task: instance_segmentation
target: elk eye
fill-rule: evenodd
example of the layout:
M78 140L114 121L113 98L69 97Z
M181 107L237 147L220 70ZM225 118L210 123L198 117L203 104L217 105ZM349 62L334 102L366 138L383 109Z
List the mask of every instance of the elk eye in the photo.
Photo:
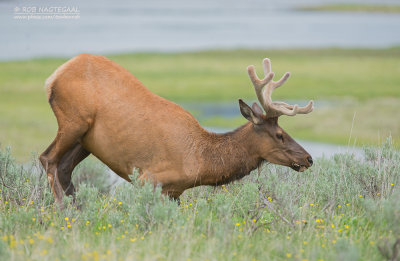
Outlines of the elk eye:
M276 137L281 140L283 141L283 137L282 134L278 134L280 133L276 134Z

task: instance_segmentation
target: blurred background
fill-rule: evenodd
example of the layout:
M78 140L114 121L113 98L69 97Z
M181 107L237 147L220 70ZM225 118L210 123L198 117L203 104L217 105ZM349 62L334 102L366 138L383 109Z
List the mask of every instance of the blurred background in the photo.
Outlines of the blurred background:
M183 1L120 1L114 2L102 0L91 2L61 0L55 1L0 1L0 142L2 147L10 145L14 156L23 161L45 149L55 137L57 124L49 105L43 88L45 79L62 63L82 52L105 55L128 69L152 91L183 106L195 115L202 125L211 130L219 132L232 130L245 122L239 111L237 99L242 97L249 103L255 101L256 97L246 71L247 65L254 64L262 73L261 60L269 56L277 78L287 71L292 73L291 79L275 92L272 98L305 105L310 98L316 101L315 111L311 114L280 118L281 126L304 145L314 156L327 155L343 150L351 150L357 153L359 147L365 144L378 144L391 135L397 147L400 140L400 116L398 110L400 103L400 4L399 0L353 1L325 0L247 1Z

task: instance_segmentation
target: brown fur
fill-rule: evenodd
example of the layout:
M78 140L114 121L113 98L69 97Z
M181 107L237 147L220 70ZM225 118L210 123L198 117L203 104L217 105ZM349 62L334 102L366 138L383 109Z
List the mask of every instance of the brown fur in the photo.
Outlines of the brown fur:
M258 119L257 124L250 122L232 132L224 134L211 133L202 128L192 115L176 104L152 93L137 79L125 69L104 57L86 54L82 54L65 63L54 72L46 82L47 94L59 126L56 138L40 157L42 164L46 170L56 199L60 203L64 193L73 194L74 190L71 181L71 174L74 167L91 153L107 165L122 178L128 180L133 168L140 169L140 178L149 180L155 184L161 184L163 193L177 199L187 188L202 185L219 185L239 179L248 174L266 160L270 162L293 167L294 162L306 168L312 165L306 159L311 157L279 127L276 118L270 119L256 112L253 116ZM282 142L275 137L278 132L284 136L286 143ZM241 108L248 112L247 107L241 103Z

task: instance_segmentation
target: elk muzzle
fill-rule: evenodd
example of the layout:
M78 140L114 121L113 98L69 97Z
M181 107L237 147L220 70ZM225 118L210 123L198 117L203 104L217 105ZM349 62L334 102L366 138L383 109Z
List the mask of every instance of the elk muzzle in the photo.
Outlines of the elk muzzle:
M294 170L300 172L306 171L305 170L313 165L313 160L311 156L309 155L307 155L305 159L298 163L297 162L293 162L290 167Z

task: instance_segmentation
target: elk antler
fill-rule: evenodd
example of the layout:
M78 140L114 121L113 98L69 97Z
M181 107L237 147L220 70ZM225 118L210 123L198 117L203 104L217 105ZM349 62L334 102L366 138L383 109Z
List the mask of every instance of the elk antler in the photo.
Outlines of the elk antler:
M286 72L282 78L278 81L272 81L274 74L271 70L271 61L266 57L263 61L263 63L265 78L262 80L259 79L256 74L254 65L248 66L248 73L251 80L254 86L255 91L258 99L265 111L267 117L278 117L284 115L293 116L297 114L305 114L310 113L313 109L313 103L312 99L305 107L300 107L296 104L297 105L290 105L284 102L277 101L273 102L272 101L271 97L273 90L279 87L289 78L290 74L289 72Z

